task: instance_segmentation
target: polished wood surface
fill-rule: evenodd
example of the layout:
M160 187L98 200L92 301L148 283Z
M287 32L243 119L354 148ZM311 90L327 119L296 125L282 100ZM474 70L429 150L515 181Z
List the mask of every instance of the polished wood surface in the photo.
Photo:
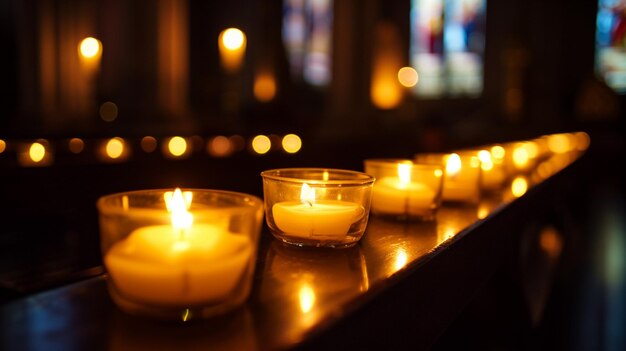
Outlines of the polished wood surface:
M106 349L110 350L211 349L247 350L304 348L309 349L367 346L408 347L421 348L431 346L457 316L472 296L519 246L517 230L550 208L562 182L557 179L573 172L571 166L533 187L518 200L510 196L508 189L486 197L476 206L443 205L435 222L407 222L371 217L366 234L357 246L347 249L317 249L288 246L274 239L266 228L262 234L252 292L246 304L230 314L207 320L164 322L127 315L116 308L107 292L105 275L18 299L0 306L2 350L45 349Z

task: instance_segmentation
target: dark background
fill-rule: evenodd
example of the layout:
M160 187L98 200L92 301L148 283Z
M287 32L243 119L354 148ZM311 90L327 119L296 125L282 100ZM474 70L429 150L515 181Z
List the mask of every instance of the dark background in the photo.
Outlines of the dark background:
M341 0L335 1L332 84L317 89L291 77L281 37L282 2L242 0L219 2L188 0L188 76L185 108L173 111L161 108L157 88L157 2L145 0L81 1L0 0L0 43L4 63L0 67L0 139L7 141L7 150L0 154L0 303L101 272L96 205L97 197L119 191L176 186L225 189L261 195L260 171L289 166L317 166L361 170L363 159L374 157L411 157L415 152L438 151L535 137L543 134L583 130L591 135L592 144L582 179L586 182L580 193L551 220L567 230L578 231L582 241L560 267L541 324L519 326L523 314L513 298L505 299L509 282L496 280L461 317L438 347L457 347L459 337L480 349L517 348L512 343L495 341L530 340L530 348L617 349L624 345L624 320L609 313L612 309L624 311L624 299L602 283L607 267L616 264L619 276L624 277L624 240L623 173L618 166L624 156L624 120L625 96L616 94L594 74L596 0L573 1L509 0L488 2L483 94L475 98L419 99L408 94L395 110L377 110L368 99L374 26L382 20L397 25L408 63L409 1L371 1ZM88 24L74 24L78 30L101 39L105 47L93 98L94 108L79 112L58 100L51 106L44 101L40 87L40 21L44 14L56 20L59 27L68 16L77 15ZM281 135L294 132L302 137L303 149L293 156L274 147L267 155L255 155L246 148L226 158L210 157L201 146L184 160L167 160L158 151L149 154L139 151L140 137L241 135L247 140L256 134ZM248 46L243 70L235 76L221 72L216 42L219 31L232 25L247 33ZM57 151L53 164L45 167L22 167L16 162L18 150L11 146L44 137ZM270 103L255 102L252 92L253 73L261 62L271 65L276 75L279 91ZM115 136L125 137L134 151L127 162L103 163L95 155L99 139ZM99 118L97 106L104 101L115 101L120 115L111 123ZM85 150L77 156L63 150L65 141L73 136L85 139ZM225 92L238 93L239 104L236 110L224 109ZM521 105L511 106L506 97L511 88L521 92ZM606 250L617 247L618 263L605 263ZM619 244L606 245L607 233L615 233ZM500 337L484 331L490 328ZM623 282L617 292L625 292Z

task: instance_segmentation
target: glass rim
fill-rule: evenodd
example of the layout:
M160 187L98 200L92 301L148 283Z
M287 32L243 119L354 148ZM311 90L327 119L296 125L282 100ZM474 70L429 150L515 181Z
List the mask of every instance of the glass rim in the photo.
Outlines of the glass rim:
M113 193L100 196L96 202L96 206L99 212L106 213L129 212L120 207L112 205L107 203L108 200L118 197L145 194L163 194L169 191L173 191L177 188L161 188L157 189L144 189L121 192ZM209 193L247 199L250 206L242 206L240 207L263 208L263 201L257 196L245 193L232 191L212 189L194 188L180 188L181 192L190 191L194 193ZM135 210L160 212L166 211L165 207L163 210L159 209L139 207L134 207Z
M278 181L290 183L302 184L304 183L318 185L338 185L336 186L346 185L353 186L373 184L376 178L364 172L348 170L329 168L303 167L305 168L283 168L267 170L260 173L263 178ZM280 172L327 172L330 174L341 174L355 177L352 179L331 179L327 180L298 177L279 175Z
M409 165L413 168L426 168L424 167L432 168L436 168L443 169L443 164L436 162L414 161L416 160L397 158L376 158L374 159L367 159L364 161L364 165L381 166L385 167L396 166L401 164L405 164Z

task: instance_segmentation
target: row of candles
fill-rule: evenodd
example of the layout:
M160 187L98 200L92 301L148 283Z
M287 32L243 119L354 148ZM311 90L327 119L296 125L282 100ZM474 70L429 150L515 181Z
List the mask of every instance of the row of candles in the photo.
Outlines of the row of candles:
M528 186L537 183L562 169L582 154L589 145L589 136L584 132L547 135L532 140L514 142L439 154L416 154L413 160L385 159L370 159L364 161L364 172L348 170L313 168L274 169L262 172L264 200L248 194L206 189L145 190L107 195L98 200L103 258L109 275L108 286L112 297L121 308L131 313L186 320L219 314L232 309L244 302L249 294L256 260L257 244L264 216L271 233L280 241L298 246L341 248L355 245L364 235L370 213L391 220L435 220L442 201L475 205L484 191L499 191L520 179L526 180L523 191L513 191L514 196L521 196Z
M13 152L17 157L18 164L24 167L32 167L49 166L53 164L55 153L62 151L76 155L85 153L87 148L93 148L93 155L98 160L104 162L124 162L129 160L136 145L145 153L154 153L161 145L161 151L163 156L170 159L182 159L190 156L193 152L205 150L212 157L228 157L247 148L251 153L261 155L266 154L273 149L292 154L299 152L302 146L302 140L297 134L288 134L281 136L272 134L270 135L257 135L246 140L243 136L237 135L227 136L219 135L205 139L199 136L184 137L180 136L164 137L160 141L151 136L144 136L138 143L121 137L114 137L106 139L88 140L80 138L74 138L59 141L54 145L46 139L39 139L31 141L7 141L0 139L0 157Z

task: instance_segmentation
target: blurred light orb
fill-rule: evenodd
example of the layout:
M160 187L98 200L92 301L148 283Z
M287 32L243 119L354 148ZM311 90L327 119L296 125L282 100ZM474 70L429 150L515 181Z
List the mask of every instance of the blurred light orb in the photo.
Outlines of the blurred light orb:
M116 137L109 140L106 145L105 150L107 156L112 159L118 159L124 153L125 143L123 139L118 137Z
M45 156L46 152L45 148L41 143L35 142L36 143L32 143L29 149L29 156L33 162L37 163L43 160Z
M78 138L71 138L68 144L68 147L71 152L75 154L77 154L83 151L84 147L84 143L82 139Z
M527 180L523 177L517 177L512 181L511 186L511 193L516 197L520 197L525 194L528 189L528 184Z
M100 41L92 37L87 37L81 41L80 46L80 52L83 57L88 58L92 58L96 56L100 53L101 49L101 45Z
M413 87L418 83L419 77L417 72L414 68L410 67L402 67L398 72L397 77L398 75L398 81L399 81L401 85L408 88Z
M288 134L283 137L282 142L282 146L284 150L288 153L296 153L301 149L302 143L301 139L298 135L294 134Z
M240 49L243 45L245 40L245 36L243 32L236 28L229 28L224 30L221 37L224 47L230 50L236 50Z
M503 159L505 155L505 150L502 146L498 145L491 147L491 155L496 159Z
M168 144L168 149L171 154L176 157L181 156L187 151L187 143L185 139L179 136L176 136L171 138Z
M150 136L146 136L141 139L141 147L144 152L149 153L150 153L156 150L157 146L157 141L154 137Z
M223 157L228 155L232 153L233 149L233 145L230 139L224 136L216 136L210 140L207 146L207 151L212 155L218 157Z
M117 118L118 114L118 108L116 104L112 102L104 102L100 107L99 112L100 116L103 120L107 122L111 122L115 120Z
M0 139L0 153L3 153L6 149L6 142L4 140Z
M268 152L271 148L271 141L268 136L262 135L258 135L253 138L252 143L252 147L254 151L258 154L264 154Z

